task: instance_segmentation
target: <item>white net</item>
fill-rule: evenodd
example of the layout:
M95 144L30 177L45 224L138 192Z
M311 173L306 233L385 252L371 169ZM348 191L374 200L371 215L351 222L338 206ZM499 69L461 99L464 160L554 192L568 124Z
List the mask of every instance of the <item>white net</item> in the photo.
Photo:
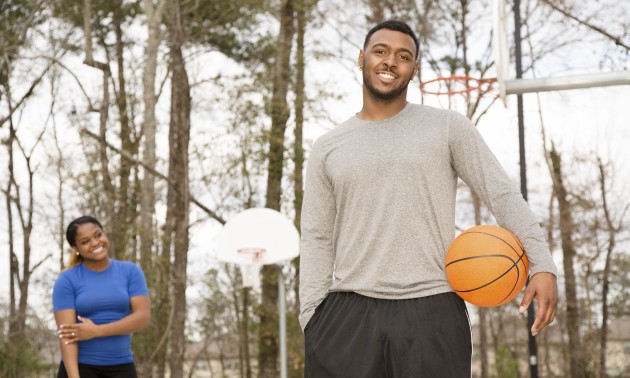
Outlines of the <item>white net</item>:
M262 265L262 258L266 250L263 248L242 248L237 251L238 253L245 256L249 259L251 259L252 264L239 264L242 277L244 287L249 288L257 287L260 283L260 269Z
M251 265L242 264L238 266L240 266L241 276L242 274L243 287L250 288L257 287L260 283L260 272L261 264L258 262Z

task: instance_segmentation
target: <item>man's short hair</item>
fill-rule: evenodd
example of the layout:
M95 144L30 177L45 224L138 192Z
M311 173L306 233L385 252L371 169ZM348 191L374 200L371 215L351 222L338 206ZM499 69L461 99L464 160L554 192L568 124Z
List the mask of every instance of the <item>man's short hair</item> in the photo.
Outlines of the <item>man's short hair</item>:
M408 35L412 37L416 47L416 53L415 57L417 60L419 53L419 41L414 32L408 24L402 21L396 20L388 20L380 23L373 27L367 34L364 43L364 49L366 48L372 35L377 31L383 29L396 31L401 32Z

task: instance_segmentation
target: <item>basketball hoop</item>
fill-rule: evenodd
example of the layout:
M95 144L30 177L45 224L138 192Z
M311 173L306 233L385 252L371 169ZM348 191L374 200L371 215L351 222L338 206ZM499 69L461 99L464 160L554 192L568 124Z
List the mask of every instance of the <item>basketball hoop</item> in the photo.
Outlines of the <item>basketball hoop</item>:
M223 262L238 264L240 268L244 287L253 287L260 284L260 269L262 265L274 265L291 260L299 255L299 245L300 237L297 229L291 220L276 210L265 208L250 208L241 212L227 221L215 239L215 247L217 259ZM287 378L286 303L286 290L282 270L279 266L278 293L280 352L280 378Z
M260 269L262 265L262 258L266 251L266 248L254 247L249 247L245 248L240 248L235 251L246 260L252 261L251 263L243 264L238 264L241 272L243 287L248 288L254 287L260 283Z
M263 256L266 251L266 249L265 248L257 247L249 247L245 248L241 248L237 249L236 253L246 256L250 256L245 258L251 258L253 264L258 263L256 262L261 262Z
M456 75L452 76L440 77L420 83L420 89L423 94L440 95L446 95L450 96L459 94L464 95L473 92L478 92L478 97L482 97L489 93L493 93L498 97L494 87L497 80L496 78L477 79L473 77L461 75Z

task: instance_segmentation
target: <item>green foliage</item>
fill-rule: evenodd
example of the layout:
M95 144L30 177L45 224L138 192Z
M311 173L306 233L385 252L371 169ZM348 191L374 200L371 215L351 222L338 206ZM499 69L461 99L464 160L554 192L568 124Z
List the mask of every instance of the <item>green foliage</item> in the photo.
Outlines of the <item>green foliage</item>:
M182 9L184 24L190 42L213 47L227 56L239 62L266 60L271 56L272 50L268 41L272 40L271 32L260 27L264 20L262 15L266 12L264 0L183 0Z
M63 20L78 28L83 28L84 24L83 14L84 8L84 0L53 0L51 9L53 17ZM91 20L95 31L100 30L103 32L108 30L112 26L110 20L114 7L114 1L110 0L92 0ZM140 2L126 2L122 1L121 8L123 21L123 25L130 23L141 13Z
M233 330L235 325L232 323L234 319L231 307L232 303L229 299L229 295L224 294L221 290L219 276L219 272L215 269L211 269L206 275L203 281L206 289L203 295L202 303L203 310L202 315L198 322L203 335L208 338L212 338Z
M620 252L613 256L611 276L610 279L610 292L608 300L609 308L611 317L616 318L630 315L630 290L626 289L630 286L630 254L624 252Z
M8 81L11 63L17 56L20 48L28 42L27 33L30 28L42 22L43 18L40 12L41 6L39 3L33 0L2 0L0 3L0 86L4 86Z
M44 362L42 357L50 352L44 350L46 337L50 332L47 330L36 330L28 328L23 332L27 335L17 335L9 336L6 325L7 319L0 319L0 377L13 378L18 378L35 376L39 373L50 371L56 367Z
M519 378L519 362L518 358L508 347L504 346L500 346L498 349L495 361L496 376L502 378Z
M113 26L112 17L114 5L114 1L108 0L91 0L91 23L93 38L103 44L110 40L108 37L113 31ZM52 16L57 19L63 21L76 28L82 30L84 27L84 0L52 0L50 8L52 12ZM121 6L122 28L131 24L141 12L140 1L130 2L123 2ZM82 45L70 46L66 46L76 51L83 50L82 39L78 42Z

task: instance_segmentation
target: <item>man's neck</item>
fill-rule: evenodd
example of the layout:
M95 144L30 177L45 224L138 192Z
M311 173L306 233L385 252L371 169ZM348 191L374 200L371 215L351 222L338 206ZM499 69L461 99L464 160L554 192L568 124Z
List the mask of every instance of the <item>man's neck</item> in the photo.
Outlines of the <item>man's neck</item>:
M402 111L407 106L406 92L391 101L384 101L376 99L371 96L364 93L363 100L363 106L359 113L357 113L357 117L362 120L374 121L386 119L396 115Z

